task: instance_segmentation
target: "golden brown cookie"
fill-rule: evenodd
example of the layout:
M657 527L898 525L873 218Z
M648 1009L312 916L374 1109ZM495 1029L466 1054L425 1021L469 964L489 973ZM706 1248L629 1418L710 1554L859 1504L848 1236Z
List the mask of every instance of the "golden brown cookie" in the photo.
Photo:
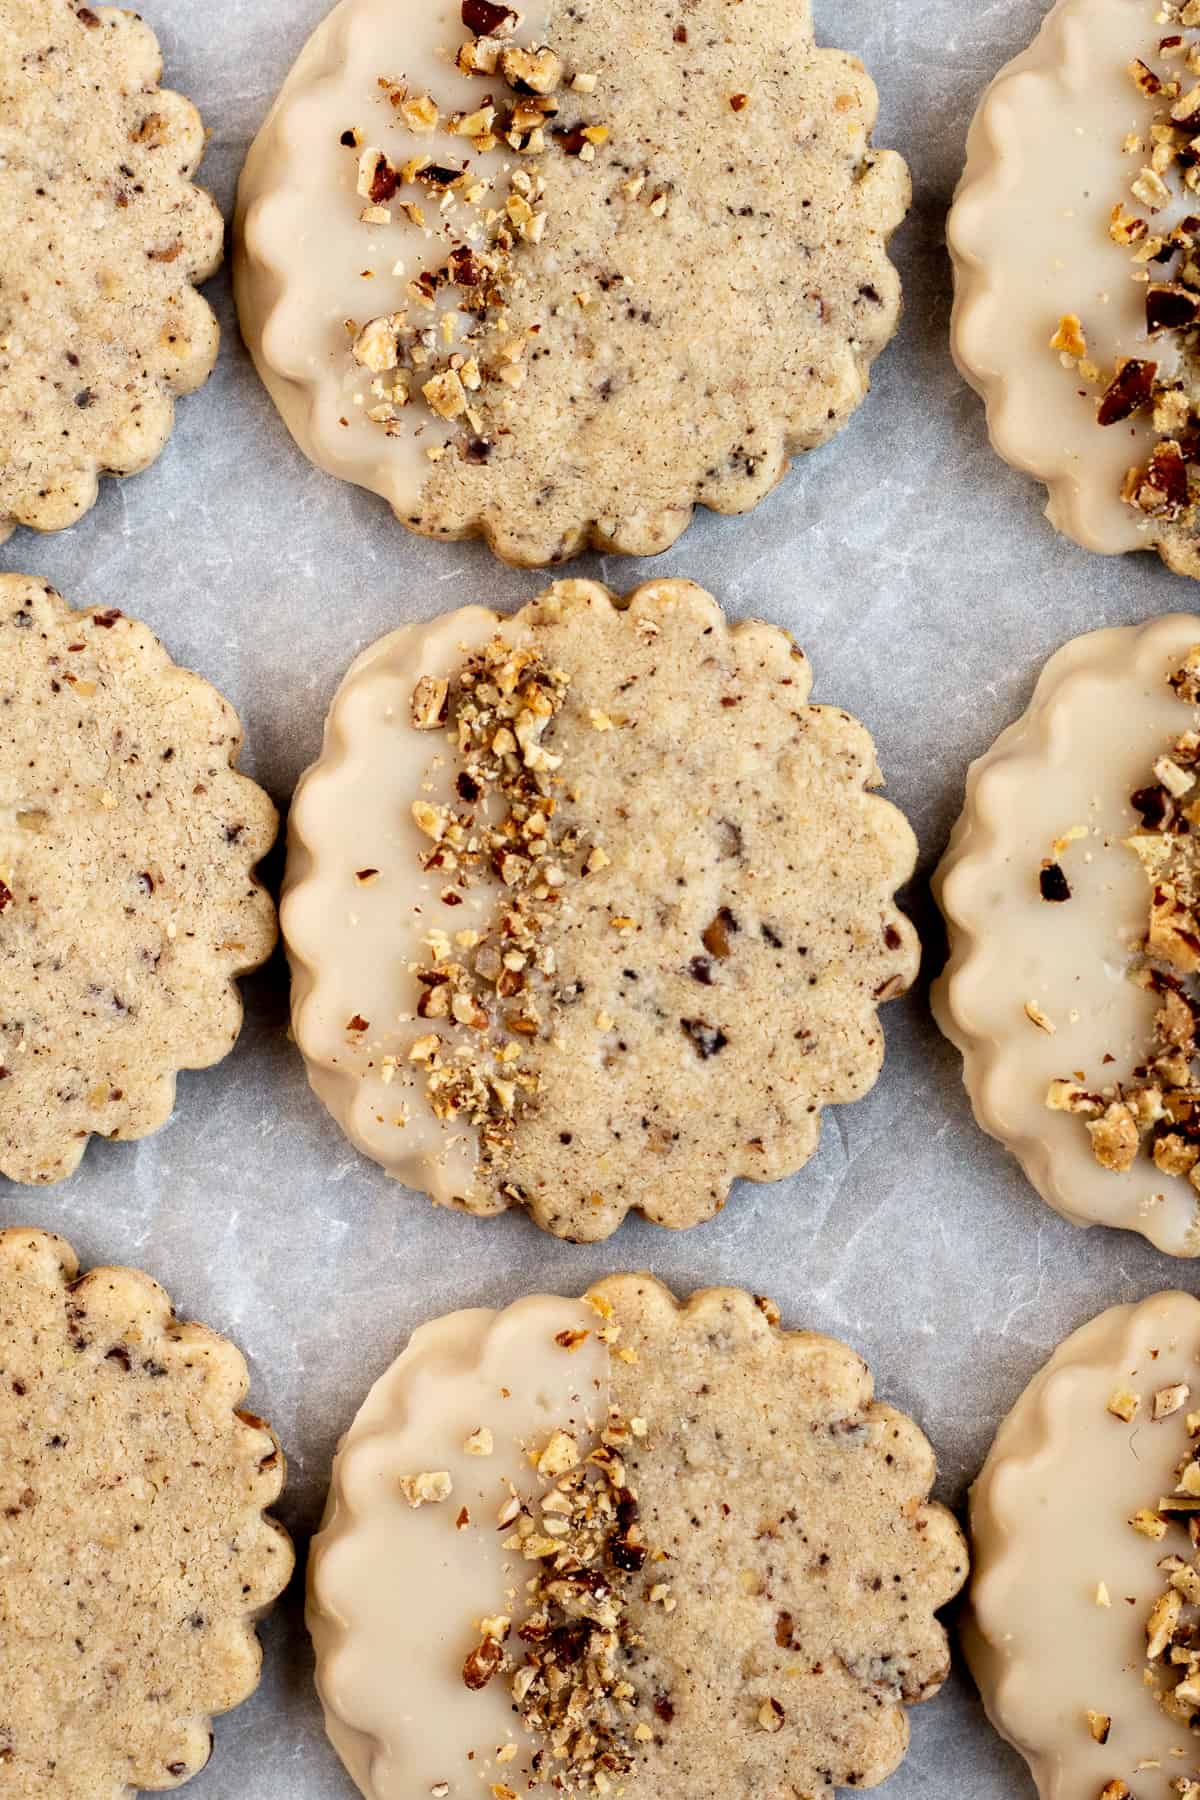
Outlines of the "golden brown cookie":
M458 1313L425 1326L374 1388L338 1451L326 1519L310 1561L309 1614L329 1735L368 1800L428 1793L459 1800L478 1793L622 1793L630 1800L793 1794L828 1800L835 1788L875 1786L901 1762L909 1739L905 1707L934 1695L950 1669L946 1636L934 1613L960 1589L967 1567L965 1543L949 1512L927 1501L935 1470L932 1450L911 1419L874 1400L870 1373L851 1349L814 1333L779 1330L777 1309L737 1289L705 1289L680 1306L651 1276L621 1275L602 1282L579 1302L538 1296L505 1310Z
M964 809L933 885L949 927L950 959L932 994L939 1025L964 1054L964 1078L978 1122L1012 1151L1045 1201L1076 1223L1118 1226L1142 1233L1161 1250L1179 1256L1200 1255L1200 1134L1196 1074L1200 957L1200 875L1195 834L1200 798L1200 616L1179 614L1080 636L1057 651L1042 671L1028 709L970 769Z
M1056 0L1032 44L1000 71L982 98L969 134L966 165L946 231L955 264L954 353L962 373L985 398L991 440L1007 462L1046 483L1050 522L1083 547L1109 554L1152 549L1181 574L1200 575L1196 535L1196 431L1200 384L1196 326L1200 320L1200 226L1196 217L1194 171L1200 19L1185 0Z
M55 1182L75 1169L91 1134L136 1139L156 1130L171 1116L177 1070L210 1066L228 1053L239 1033L243 1012L235 978L263 963L276 941L274 906L253 871L274 840L278 820L270 797L234 767L243 735L233 708L199 677L176 666L148 629L110 607L76 612L49 586L30 577L0 576L0 1173L22 1182Z
M205 132L195 107L180 95L160 88L162 57L150 27L131 10L80 5L74 0L0 0L0 135L3 141L3 179L0 183L0 542L19 524L54 532L72 524L95 503L99 474L142 471L163 450L172 429L174 397L199 387L214 366L218 344L217 320L194 286L214 273L222 258L223 224L215 203L191 181L205 148Z
M595 582L560 582L510 619L473 607L391 633L358 659L332 704L323 756L303 780L294 802L283 923L294 974L293 1025L314 1086L354 1142L406 1184L481 1215L522 1204L543 1228L578 1241L608 1236L632 1207L665 1226L691 1226L721 1209L736 1176L770 1181L797 1170L816 1150L823 1106L859 1098L875 1082L885 1050L878 1006L907 988L917 970L918 940L893 899L915 863L915 838L901 814L871 791L881 780L869 734L842 709L808 704L812 669L785 631L756 621L729 625L713 598L691 583L665 579L618 598Z
M177 1322L165 1292L147 1276L127 1269L98 1268L79 1279L76 1255L63 1240L38 1230L0 1231L0 1784L20 1800L124 1800L136 1790L175 1788L206 1765L212 1748L211 1717L245 1700L259 1681L261 1653L253 1625L289 1580L294 1558L286 1531L265 1512L283 1490L285 1461L270 1427L240 1408L249 1378L238 1349L202 1326Z
M897 329L901 290L886 244L909 204L909 176L899 156L870 146L877 94L857 57L816 47L808 0L603 0L541 0L521 11L479 0L342 0L308 43L250 153L240 188L236 279L242 328L262 376L300 447L318 466L384 496L408 528L444 538L484 535L500 557L523 566L561 561L590 546L640 555L663 551L686 528L696 504L744 513L775 487L793 455L831 439L865 397L870 365Z

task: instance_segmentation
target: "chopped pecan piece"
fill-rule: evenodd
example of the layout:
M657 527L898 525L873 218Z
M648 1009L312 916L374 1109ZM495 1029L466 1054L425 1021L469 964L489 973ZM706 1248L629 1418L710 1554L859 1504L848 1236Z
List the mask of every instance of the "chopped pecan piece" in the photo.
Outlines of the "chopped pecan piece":
M1109 426L1128 418L1151 402L1158 366L1156 362L1142 359L1128 358L1119 361L1113 378L1100 401L1097 416L1099 425Z
M1168 330L1183 330L1195 325L1200 318L1200 295L1179 283L1150 284L1146 291L1145 304L1147 330L1152 336Z
M511 35L520 22L520 15L513 9L494 0L462 0L461 13L462 22L467 29L482 37Z

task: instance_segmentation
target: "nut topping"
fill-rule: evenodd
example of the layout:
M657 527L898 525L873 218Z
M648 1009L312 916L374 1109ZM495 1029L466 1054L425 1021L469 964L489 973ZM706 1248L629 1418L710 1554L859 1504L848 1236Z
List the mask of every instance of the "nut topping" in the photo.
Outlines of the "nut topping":
M1131 1170L1144 1151L1162 1173L1189 1178L1200 1194L1200 1081L1193 1069L1198 1054L1196 1005L1187 983L1200 972L1200 871L1192 829L1200 822L1196 769L1200 766L1200 731L1185 730L1153 763L1153 781L1129 797L1142 828L1123 841L1140 862L1148 884L1147 929L1141 953L1131 969L1130 977L1157 999L1152 1038L1128 1081L1093 1092L1080 1082L1059 1078L1049 1084L1044 1102L1049 1108L1082 1116L1099 1166L1118 1174ZM1188 653L1167 677L1170 689L1186 704L1200 704L1200 645ZM1166 1389L1154 1398L1154 1417L1162 1418L1173 1392ZM1186 1404L1186 1390L1176 1404ZM1169 447L1160 444L1156 457Z

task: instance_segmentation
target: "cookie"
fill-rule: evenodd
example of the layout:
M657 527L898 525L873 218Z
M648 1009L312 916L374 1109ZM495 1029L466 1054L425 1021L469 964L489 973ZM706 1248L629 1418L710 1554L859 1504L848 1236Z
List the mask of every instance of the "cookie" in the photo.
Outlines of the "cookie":
M76 1168L91 1134L138 1139L160 1128L172 1113L177 1070L210 1066L228 1053L239 1034L243 1010L234 977L257 967L270 955L276 936L274 905L253 871L274 840L278 821L270 797L234 768L243 733L233 709L203 679L174 665L148 629L111 608L73 611L53 589L31 578L0 574L0 1173L21 1182L55 1182Z
M543 1297L448 1316L422 1328L371 1392L336 1456L326 1518L310 1557L308 1614L329 1735L367 1800L530 1793L621 1794L631 1799L794 1794L824 1800L838 1787L873 1787L898 1765L908 1745L906 1707L933 1696L950 1668L945 1634L934 1615L961 1587L966 1546L949 1512L927 1500L936 1469L929 1444L909 1418L873 1400L871 1374L853 1350L815 1333L779 1330L777 1309L737 1289L706 1289L681 1306L651 1276L619 1275L578 1301Z
M969 136L966 167L947 227L957 278L952 342L960 370L985 398L992 441L1005 460L1047 484L1047 515L1057 529L1087 548L1110 554L1151 548L1181 574L1200 575L1195 519L1197 422L1200 382L1195 326L1200 322L1200 282L1194 172L1200 38L1189 6L1170 0L1057 0L1034 43L1001 72L983 97Z
M1103 1313L1068 1338L1028 1387L1001 1428L971 1497L973 1572L965 1647L993 1725L1023 1753L1046 1800L1198 1800L1200 1793L1200 1660L1196 1630L1200 1577L1196 1496L1200 1489L1200 1415L1192 1410L1200 1372L1200 1303L1191 1295L1169 1292Z
M893 898L914 867L915 839L900 813L869 791L881 782L868 733L839 708L808 706L811 668L784 631L756 622L729 626L712 597L686 581L661 580L620 599L595 582L560 582L508 620L477 606L390 634L357 660L333 701L322 757L303 779L293 806L282 921L293 972L293 1029L314 1087L355 1144L409 1186L481 1215L522 1204L545 1229L576 1240L606 1237L633 1207L660 1224L690 1226L720 1209L736 1176L770 1181L800 1168L817 1146L822 1106L859 1097L875 1081L885 1048L876 1008L914 979L918 940Z
M909 176L899 156L871 148L876 91L856 57L815 47L808 0L694 0L682 11L675 0L541 0L523 13L481 0L342 0L305 48L250 153L240 187L235 274L242 328L259 370L299 448L319 467L383 496L409 529L444 538L483 535L504 560L529 567L563 560L588 547L640 555L665 550L687 526L696 502L725 513L750 510L777 484L793 455L830 440L866 395L870 364L897 329L900 293L886 244L909 204Z
M1016 1154L1043 1199L1077 1224L1103 1223L1141 1232L1160 1249L1178 1256L1200 1255L1200 1112L1196 1107L1196 975L1200 970L1200 875L1193 839L1200 789L1200 616L1172 615L1141 626L1102 630L1076 639L1049 659L1027 712L971 767L966 803L933 886L949 927L950 959L932 994L940 1027L963 1052L966 1085L979 1123Z
M245 1700L258 1684L262 1655L253 1626L286 1584L294 1562L288 1534L266 1512L284 1486L284 1458L269 1426L240 1408L249 1381L237 1348L202 1326L176 1321L167 1294L145 1274L101 1267L80 1278L76 1255L62 1239L33 1229L0 1231L0 1542L4 1573L0 1628L0 1762L6 1790L27 1800L54 1794L120 1800L140 1789L174 1789L205 1766L212 1750L211 1718Z
M74 524L95 503L100 473L139 473L161 453L172 431L175 396L199 388L215 364L219 336L216 318L194 287L217 271L223 251L223 223L216 204L191 181L205 149L205 131L193 104L159 85L163 60L152 30L131 10L77 5L73 0L0 0L0 129L4 142L4 181L0 185L0 542L19 524L53 532Z

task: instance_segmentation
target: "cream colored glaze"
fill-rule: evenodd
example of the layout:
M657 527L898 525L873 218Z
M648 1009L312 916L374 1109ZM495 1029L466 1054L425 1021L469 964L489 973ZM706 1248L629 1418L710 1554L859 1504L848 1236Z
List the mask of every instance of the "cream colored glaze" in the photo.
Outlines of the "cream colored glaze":
M1171 615L1142 626L1099 631L1074 640L1048 661L1027 711L969 771L965 806L933 885L950 930L950 959L932 994L937 1022L964 1055L964 1078L979 1124L1013 1150L1045 1201L1078 1224L1103 1223L1140 1231L1162 1250L1179 1256L1200 1254L1200 1201L1186 1178L1164 1176L1145 1155L1123 1176L1098 1166L1082 1119L1045 1108L1049 1080L1081 1070L1086 1083L1100 1087L1127 1077L1147 1046L1156 1002L1128 979L1129 959L1147 929L1149 888L1139 862L1121 841L1141 825L1128 796L1148 781L1154 761L1198 715L1170 694L1165 675L1200 638L1200 616ZM1087 826L1087 839L1068 845L1059 858L1074 892L1065 904L1041 900L1037 875L1055 840L1077 825ZM1058 1026L1053 1037L1034 1026L1023 1011L1031 1000Z
M1125 1779L1139 1800L1170 1800L1170 1779L1200 1776L1200 1740L1167 1716L1143 1686L1147 1613L1166 1583L1156 1564L1166 1553L1189 1554L1187 1531L1173 1526L1160 1544L1135 1533L1126 1520L1173 1488L1175 1467L1189 1449L1185 1410L1155 1424L1147 1416L1154 1391L1181 1380L1200 1396L1200 1302L1188 1294L1167 1292L1134 1306L1112 1308L1069 1337L1021 1397L999 1433L970 1499L974 1570L964 1647L993 1723L1027 1758L1044 1800L1096 1800L1106 1781ZM1107 1401L1119 1385L1142 1395L1140 1415L1128 1425L1107 1412ZM1106 1747L1092 1741L1085 1716L1089 1709L1110 1715L1114 1724ZM1134 1773L1142 1759L1160 1759L1162 1769ZM1101 1581L1109 1589L1111 1607L1096 1604Z
M465 1688L462 1661L479 1640L474 1625L483 1616L520 1615L530 1566L503 1549L496 1518L512 1487L527 1498L540 1486L524 1451L542 1447L556 1427L572 1431L581 1442L608 1416L608 1350L597 1338L598 1315L581 1301L533 1296L499 1313L482 1309L453 1314L416 1330L403 1354L376 1383L338 1449L325 1519L309 1560L307 1620L316 1647L318 1684L330 1739L367 1800L414 1800L446 1781L452 1800L489 1794L494 1782L530 1793L527 1758L533 1747L514 1715L507 1681L498 1679L478 1693ZM454 1481L449 1500L412 1510L398 1485L405 1475L445 1470ZM467 1455L464 1442L482 1424L495 1434L492 1456ZM590 1333L580 1349L569 1352L555 1342L556 1333L581 1329ZM517 1758L500 1763L495 1751L515 1742ZM465 1504L472 1523L460 1531L454 1522Z
M1154 110L1128 77L1127 64L1136 56L1159 68L1156 0L1058 0L1033 44L998 74L981 101L969 134L966 164L946 230L957 277L951 342L960 371L985 398L992 443L1007 461L1048 484L1047 515L1056 528L1089 549L1110 553L1155 547L1155 526L1119 499L1126 469L1144 460L1155 439L1149 425L1136 419L1102 428L1095 421L1097 392L1047 347L1064 313L1079 315L1093 360L1110 369L1116 356L1151 357L1165 375L1175 366L1167 338L1150 341L1145 331L1144 284L1135 281L1131 254L1108 236L1114 203L1147 217L1129 188L1149 158L1121 152L1126 133L1146 134ZM1180 202L1153 217L1153 229L1169 228L1188 209Z
M418 731L411 723L411 696L420 675L448 676L495 632L500 615L476 606L401 629L375 643L352 665L331 705L321 760L301 779L290 814L288 863L280 919L293 975L293 1028L314 1088L354 1143L399 1179L445 1204L473 1195L479 1138L469 1124L449 1130L431 1111L422 1074L407 1058L412 1042L440 1027L416 1016L421 988L413 968L430 963L429 933L482 930L495 905L499 881L485 881L466 891L456 908L441 902L445 878L423 872L420 859L432 846L412 820L413 800L450 804L458 761L445 731ZM367 1019L369 1030L355 1033L345 1028L355 1016ZM369 868L379 875L363 884L356 873Z
M444 113L476 109L489 85L454 71L453 54L469 35L461 24L460 0L341 0L303 49L247 157L239 188L234 273L241 327L257 368L299 447L318 467L383 495L401 516L414 509L430 467L425 451L448 440L451 432L419 398L403 412L404 433L392 439L365 415L377 402L370 392L371 375L354 363L347 326L404 308L406 282L444 261L449 240L440 226L446 216L456 221L453 242L477 241L461 207L441 216L435 201L425 201L426 229L411 224L395 205L388 225L366 225L359 217L366 203L356 192L359 153L338 141L345 130L358 127L364 147L382 148L398 165L419 152L460 167L468 157L468 140L442 132L414 134L404 126L378 83L381 77L433 96ZM545 37L549 0L523 8L519 42ZM497 152L470 158L472 168L494 179L518 160Z

